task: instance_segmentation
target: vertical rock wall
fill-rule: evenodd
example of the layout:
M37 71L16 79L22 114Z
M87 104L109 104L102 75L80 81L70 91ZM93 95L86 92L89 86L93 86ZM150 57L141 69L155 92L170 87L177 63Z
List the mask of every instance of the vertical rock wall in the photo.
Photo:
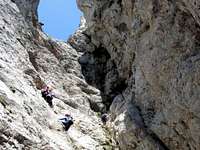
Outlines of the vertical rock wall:
M148 150L163 149L183 150L196 149L200 149L200 110L200 86L199 82L200 76L200 29L199 12L200 2L196 0L116 0L77 0L79 8L83 11L86 19L86 28L79 34L85 37L86 45L86 51L79 60L84 75L88 82L100 89L103 100L109 110L110 107L112 127L114 130L115 137L122 149L144 149ZM71 46L77 45L72 42Z

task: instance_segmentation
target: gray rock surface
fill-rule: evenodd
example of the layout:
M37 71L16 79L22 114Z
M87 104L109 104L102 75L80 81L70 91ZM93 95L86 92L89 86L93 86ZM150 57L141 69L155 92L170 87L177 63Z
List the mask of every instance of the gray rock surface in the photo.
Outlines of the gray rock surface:
M88 150L117 149L113 137L121 150L196 150L200 149L200 85L199 81L200 77L200 18L199 12L200 1L196 0L83 0L77 0L78 6L85 16L81 20L81 25L77 32L69 38L68 42L62 42L52 39L43 33L37 17L37 9L39 0L0 0L0 109L0 149L4 150L20 149L33 150L37 149L46 150L53 149L57 150L84 149ZM44 84L52 85L56 97L53 102L55 107L50 108L40 94L40 90ZM62 126L57 120L66 113L70 113L76 121L67 133ZM102 127L100 120L95 112L109 112L109 121L106 127Z
M200 27L199 12L200 1L196 0L103 0L77 0L80 10L84 12L84 16L86 20L86 28L77 34L86 36L82 40L87 39L83 46L88 43L86 50L79 60L82 67L82 71L88 83L100 89L103 100L111 115L111 125L112 131L122 150L131 150L133 149L142 150L169 149L174 150L191 150L200 149L200 86L199 82L200 76Z
M89 85L84 80L78 60L81 54L65 42L60 42L50 38L41 31L37 16L37 12L38 0L0 0L0 150L23 150L72 150L76 149L95 150L111 149L113 146L112 139L105 128L103 128L100 120L96 113L90 108L101 109L104 107L100 95L100 91ZM40 90L43 85L52 85L56 97L53 101L54 107L50 108L45 100L41 97ZM58 119L67 113L71 114L75 120L74 125L70 128L68 132L64 131L62 126Z

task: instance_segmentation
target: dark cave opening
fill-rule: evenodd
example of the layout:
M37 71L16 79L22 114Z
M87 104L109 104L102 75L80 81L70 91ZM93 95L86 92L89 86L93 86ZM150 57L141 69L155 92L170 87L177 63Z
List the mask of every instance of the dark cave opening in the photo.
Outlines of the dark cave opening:
M101 95L103 103L105 107L103 111L109 111L109 109L115 96L122 93L122 91L126 89L127 85L125 79L120 78L118 73L117 68L113 60L111 60L110 53L109 55L108 50L101 46L97 48L96 48L94 52L85 52L81 57L79 60L80 66L81 64L81 69L87 83L95 87L101 91Z

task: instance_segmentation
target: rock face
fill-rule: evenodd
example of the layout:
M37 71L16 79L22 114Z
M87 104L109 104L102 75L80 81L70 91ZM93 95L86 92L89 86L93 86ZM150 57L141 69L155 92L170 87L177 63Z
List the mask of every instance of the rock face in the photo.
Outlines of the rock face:
M79 8L83 11L86 19L86 27L73 36L81 42L81 46L87 50L79 59L84 77L88 83L100 89L102 98L107 110L110 110L111 116L111 125L115 138L122 150L142 149L149 150L162 149L185 150L191 150L200 149L200 81L200 27L199 12L200 1L196 0L103 0L77 0ZM80 42L69 40L69 42L74 48L79 47Z
M90 150L117 149L113 137L121 150L196 150L200 149L200 49L200 13L199 8L200 2L196 0L83 0L77 0L78 5L84 14L81 25L77 32L69 38L68 43L60 42L50 38L41 31L41 27L38 21L37 12L38 0L0 0L0 109L0 149L4 150L21 149L33 150L37 149L46 150L53 149L58 150L83 149ZM51 108L41 96L40 90L44 84L52 85L56 97L53 102L55 107ZM68 132L64 131L62 125L57 120L68 112L75 118L75 122ZM109 133L102 126L95 112L110 112Z
M102 128L101 123L95 112L90 109L99 110L104 108L100 95L100 91L88 85L85 81L81 72L81 68L78 62L81 52L78 52L67 43L54 40L45 35L40 29L41 28L37 18L37 7L40 0L1 0L0 3L0 150L22 149L29 150L66 150L81 149L93 150L112 149L112 139L104 128ZM56 98L53 99L54 108L50 108L45 100L41 97L40 90L44 84L52 85ZM68 132L64 131L62 126L58 119L68 112L75 120L74 125L70 128Z

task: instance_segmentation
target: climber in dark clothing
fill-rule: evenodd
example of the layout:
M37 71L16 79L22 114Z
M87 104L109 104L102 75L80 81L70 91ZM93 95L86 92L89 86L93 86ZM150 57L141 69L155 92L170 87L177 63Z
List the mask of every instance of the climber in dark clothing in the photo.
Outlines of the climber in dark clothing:
M51 88L48 86L47 86L41 90L42 97L44 98L51 108L52 106L53 108L53 102L52 104L53 97L55 97L54 93L53 93Z
M69 129L71 125L73 125L74 122L72 117L68 114L67 115L66 113L64 118L60 118L59 121L61 121L64 126L65 130L68 131L68 129Z
M101 116L101 120L104 125L106 125L106 124L109 119L109 118L108 114L102 114Z

